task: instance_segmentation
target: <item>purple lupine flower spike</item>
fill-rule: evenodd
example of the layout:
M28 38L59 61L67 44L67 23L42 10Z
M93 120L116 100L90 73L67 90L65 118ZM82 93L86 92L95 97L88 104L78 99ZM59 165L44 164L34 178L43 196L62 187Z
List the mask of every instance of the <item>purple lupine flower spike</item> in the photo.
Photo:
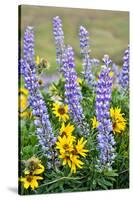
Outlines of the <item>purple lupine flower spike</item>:
M92 65L93 61L94 60L90 59L89 52L90 54L89 43L89 34L87 30L82 26L80 26L79 34L80 40L80 44L81 52L83 59L83 71L84 77L87 82L89 86L93 86L95 85L94 76L92 72Z
M98 132L98 137L97 135L98 144L97 148L99 152L99 157L98 162L100 167L99 168L100 170L107 169L111 169L112 165L114 161L115 155L115 150L114 146L115 144L114 137L112 133L113 127L112 128L112 123L110 119L110 105L112 89L112 76L111 78L110 73L111 69L109 67L109 63L111 63L111 61L107 55L105 55L103 59L105 64L105 65L102 66L101 73L100 73L97 85L96 94L96 116L98 123L99 121Z
M87 30L82 26L80 26L79 34L80 38L80 42L81 54L88 54L89 46L89 34Z
M21 69L25 84L25 88L29 91L29 104L33 110L32 113L35 118L34 123L36 127L36 132L38 139L39 143L41 146L44 153L47 157L49 159L51 159L53 156L52 146L53 146L56 140L56 139L54 136L48 114L47 108L41 94L39 90L39 85L38 80L36 76L36 73L35 68L31 68L31 62L29 62L30 59L30 61L35 58L31 57L27 59L26 55L29 56L29 50L27 47L27 53L25 47L24 49L24 56L23 60L21 60ZM31 45L31 42L32 40L29 38L25 44L25 39L24 41L24 48L27 44L29 46L35 46L33 44ZM27 34L27 30L26 28L26 32ZM29 41L30 45L28 44Z
M65 46L64 43L64 33L62 27L62 21L59 16L57 16L53 18L53 32L56 48L56 61L60 68L61 68L62 64L62 54Z
M82 96L79 85L77 81L77 74L75 70L74 55L74 53L72 47L68 46L65 50L63 54L63 58L62 60L63 64L63 68L65 80L65 94L66 98L65 103L68 104L69 112L72 118L79 127L81 130L81 134L87 135L89 134L89 130L86 128L84 127L86 126L85 121L85 117L83 113L83 110L81 106L80 101L82 98Z
M129 85L129 45L128 44L128 48L126 51L125 49L123 60L123 65L122 70L119 77L119 82L122 88L124 89L128 89Z
M118 81L119 77L119 70L118 66L114 63L112 64L113 78L113 82L114 86L118 86L119 80Z
M34 54L35 56L34 47L34 34L33 27L29 26L25 29L27 30L24 32L24 42L23 51L24 59L29 63L31 68L33 69L35 67Z

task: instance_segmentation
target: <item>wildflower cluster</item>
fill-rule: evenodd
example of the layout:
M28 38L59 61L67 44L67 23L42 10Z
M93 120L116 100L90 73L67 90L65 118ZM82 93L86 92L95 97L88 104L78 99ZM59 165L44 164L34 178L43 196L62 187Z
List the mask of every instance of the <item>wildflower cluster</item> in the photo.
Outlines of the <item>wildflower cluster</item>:
M109 56L105 54L102 60L105 64L100 67L100 60L90 57L90 40L88 30L81 25L79 29L80 51L82 58L83 73L78 74L76 70L75 60L74 49L69 45L65 45L64 40L64 35L62 27L62 21L59 16L53 17L53 32L56 51L56 62L60 70L49 78L45 72L50 65L46 59L35 56L34 47L34 31L33 27L27 27L24 34L23 55L19 62L20 72L22 77L20 81L22 85L19 89L19 104L20 128L21 132L20 139L21 143L20 150L20 181L22 185L20 193L25 194L34 194L65 191L94 190L126 187L128 184L128 170L129 166L128 147L129 142L128 133L128 110L129 112L128 101L129 97L125 91L128 89L129 81L129 48L125 51L123 67L121 71L119 65L112 62ZM45 180L44 177L44 170L45 172ZM117 177L117 185L116 182L116 175Z
M24 178L23 176L22 178L21 176L20 181L23 182L25 190L26 189L31 188L33 191L36 188L38 188L38 180L44 180L42 179L44 178L39 175L43 173L45 169L43 165L42 165L40 160L38 158L34 157L33 157L29 159L25 162Z
M56 143L56 147L59 151L59 159L60 157L63 161L62 165L68 165L71 170L71 174L72 172L76 173L77 168L83 168L83 164L84 164L80 159L81 156L84 157L88 156L87 155L88 150L86 149L84 149L84 147L87 142L87 140L86 139L85 141L83 137L77 141L76 142L76 137L72 135L73 130L74 132L74 127L73 125L67 124L67 126L63 125L65 124L63 123L61 128L60 131L60 136L58 136L58 141Z

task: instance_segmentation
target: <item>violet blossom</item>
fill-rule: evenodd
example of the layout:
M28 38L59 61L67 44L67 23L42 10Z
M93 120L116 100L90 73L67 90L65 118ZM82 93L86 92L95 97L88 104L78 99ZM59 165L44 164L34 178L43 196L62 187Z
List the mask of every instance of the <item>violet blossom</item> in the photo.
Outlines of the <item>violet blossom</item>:
M85 127L87 127L87 125L85 122L85 116L84 116L82 107L80 101L82 100L82 96L81 92L80 87L77 80L77 74L75 70L74 56L74 52L72 48L73 47L68 46L65 50L63 54L63 58L62 60L63 64L63 68L65 80L65 97L66 95L65 103L68 104L69 112L71 116L71 117L81 130L81 134L87 135L89 134L89 130Z
M49 118L49 117L46 105L39 90L39 85L38 80L36 74L36 68L31 67L34 62L33 49L31 52L31 48L28 48L29 47L34 47L33 33L33 29L32 29L28 27L27 28L25 32L24 41L24 57L21 61L21 69L25 84L25 88L29 91L29 105L30 105L32 109L32 113L35 118L34 123L36 127L36 134L38 138L39 143L44 153L44 155L46 155L48 159L52 159L54 153L52 148L56 141L56 139L54 136ZM25 47L27 44L27 48L26 49ZM28 38L27 40L27 36L28 34ZM31 39L30 37L31 35Z
M106 169L111 169L112 165L114 161L115 155L115 147L114 149L115 142L114 137L112 133L113 127L112 128L112 123L110 117L110 105L112 89L112 76L111 78L110 74L111 68L110 70L109 65L111 62L108 55L105 55L103 59L105 65L102 66L97 85L96 94L96 118L99 124L98 127L98 137L97 135L98 144L97 148L99 152L99 156L98 163L99 167L101 170Z
M126 90L127 88L128 90L129 84L129 45L127 50L125 50L123 60L123 65L119 78L119 82L122 88Z
M55 42L56 50L56 61L60 68L61 71L62 61L62 55L65 47L64 42L64 33L62 27L62 21L59 16L57 16L53 18L53 33Z
M90 44L89 39L89 34L87 30L82 26L80 26L79 35L80 39L80 43L81 53L83 60L83 71L84 77L87 82L89 86L94 86L95 84L94 76L92 72L92 64L96 63L94 61L94 59L91 59L89 53L90 55L89 42Z

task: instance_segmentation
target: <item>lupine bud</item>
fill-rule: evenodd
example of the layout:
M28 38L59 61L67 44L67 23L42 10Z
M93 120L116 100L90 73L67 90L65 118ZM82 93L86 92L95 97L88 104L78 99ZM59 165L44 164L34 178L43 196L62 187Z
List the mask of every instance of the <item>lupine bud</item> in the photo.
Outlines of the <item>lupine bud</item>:
M81 52L83 59L83 71L84 77L87 82L89 86L93 86L95 85L94 76L92 72L92 62L93 62L91 58L90 60L89 52L90 54L89 43L89 34L87 30L82 26L80 26L79 34L80 40L80 44Z
M27 30L24 32L24 44L23 49L24 59L29 63L31 68L33 69L35 67L34 54L35 56L34 47L34 34L33 27L29 26L25 29Z
M123 65L122 70L119 77L119 82L122 88L124 89L128 89L129 85L129 45L127 50L125 50L123 60Z
M59 16L57 16L53 18L53 32L56 48L56 61L57 63L61 68L62 64L62 55L64 48L65 44L64 46L64 35L62 27L62 21Z

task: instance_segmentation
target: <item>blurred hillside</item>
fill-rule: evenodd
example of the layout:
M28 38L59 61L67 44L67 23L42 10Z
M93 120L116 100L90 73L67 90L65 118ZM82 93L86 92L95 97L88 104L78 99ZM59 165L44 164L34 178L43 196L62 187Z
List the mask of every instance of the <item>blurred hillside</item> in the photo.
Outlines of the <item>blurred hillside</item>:
M109 54L112 60L116 63L120 65L122 64L122 58L124 50L126 49L129 41L129 14L128 12L96 10L82 9L58 8L54 7L32 6L23 5L21 8L21 38L23 41L23 33L27 25L28 26L34 26L35 36L35 53L41 57L47 58L51 66L49 72L50 74L55 72L56 68L56 55L53 36L52 31L52 18L57 15L61 17L63 22L63 27L65 38L65 43L71 45L74 49L75 53L75 57L76 63L78 70L81 68L81 64L80 53L78 31L79 33L79 26L82 25L86 27L90 34L91 52L91 56L97 58L101 60L104 54Z

